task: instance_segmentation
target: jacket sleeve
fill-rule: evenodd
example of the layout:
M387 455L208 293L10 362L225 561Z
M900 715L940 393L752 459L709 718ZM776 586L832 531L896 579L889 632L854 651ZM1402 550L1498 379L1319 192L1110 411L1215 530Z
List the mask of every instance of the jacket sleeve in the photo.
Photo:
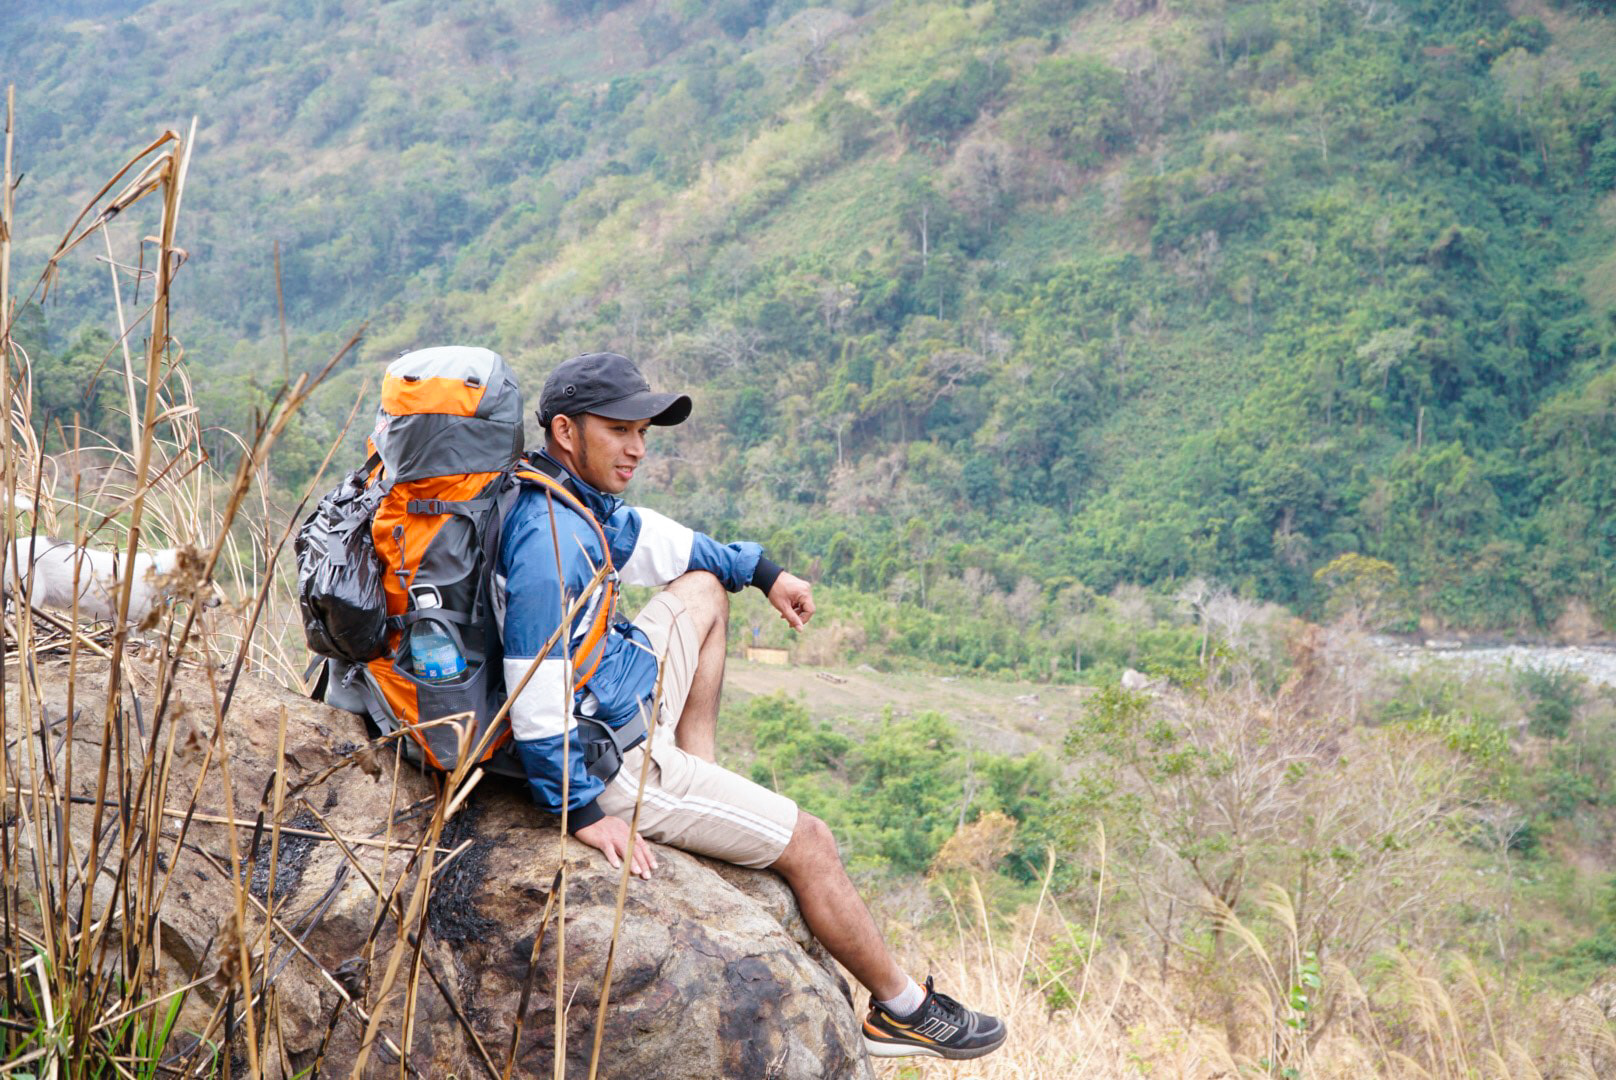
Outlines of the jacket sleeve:
M645 508L623 507L613 514L607 530L620 579L626 584L662 586L690 570L711 571L730 592L738 592L752 582L762 554L761 545L749 542L721 544L705 534L692 530L656 511Z
M514 691L562 620L568 600L578 595L594 574L578 541L594 548L594 536L573 536L578 524L570 514L556 516L566 590L560 577L547 514L535 500L524 499L510 514L502 543L501 568L505 576L504 673L507 688ZM512 701L509 714L515 745L525 770L530 793L539 806L553 814L561 814L563 775L567 777L568 830L575 831L605 816L595 802L605 785L587 772L568 690L570 683L562 643L559 639L539 662L533 676Z

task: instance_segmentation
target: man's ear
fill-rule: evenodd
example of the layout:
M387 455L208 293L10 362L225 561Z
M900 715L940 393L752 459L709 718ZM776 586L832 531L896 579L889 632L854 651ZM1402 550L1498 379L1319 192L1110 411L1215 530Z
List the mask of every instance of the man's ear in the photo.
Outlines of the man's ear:
M553 418L549 427L548 440L552 447L571 453L575 451L579 436L578 428L573 418L561 413Z

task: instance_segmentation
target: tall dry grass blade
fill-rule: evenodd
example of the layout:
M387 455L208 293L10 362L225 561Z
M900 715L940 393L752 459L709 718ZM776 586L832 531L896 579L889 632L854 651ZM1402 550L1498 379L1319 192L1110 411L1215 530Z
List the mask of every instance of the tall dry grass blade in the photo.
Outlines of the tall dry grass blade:
M984 967L995 976L991 980L997 1013L1004 1013L1004 1000L996 965L996 953L992 936L992 929L984 897L977 877L974 873L969 876L969 880L973 903L978 920L981 924L986 953Z
M1098 866L1095 890L1095 901L1089 936L1090 949L1097 948L1098 939L1098 930L1102 911L1108 859L1108 844L1103 822L1096 821L1096 840L1098 852ZM1077 998L1077 1007L1081 1008L1087 994L1091 964L1085 964Z
M500 1075L503 1080L511 1080L514 1062L531 995L545 936L561 885L561 869L557 867L532 945L518 1003L516 1022L513 1026L504 1067Z
M602 980L587 1080L595 1080L602 1046L616 954L629 880L632 874L633 851L638 838L637 829L651 762L651 754L660 713L666 669L665 654L658 658L658 675L654 688L635 801L630 817L628 847L623 858L614 910L613 925Z
M115 258L109 229L104 221L100 230L105 244L113 297L113 304L117 319L119 332L116 345L121 349L124 361L123 370L126 398L131 405L127 412L131 446L135 445L140 438L133 404L136 400L136 375L133 355L129 345L130 326L125 316L118 276L119 268Z
M244 888L238 887L234 891L234 906L231 914L233 922L228 930L236 955L235 981L239 982L244 1001L243 1018L246 1028L246 1045L250 1075L256 1079L260 1074L257 1035L257 1019L253 1003L252 976L252 956L248 942L248 925L245 898L249 895ZM240 841L237 828L233 820L225 825L231 882L243 881ZM220 777L226 806L234 808L235 800L230 768L230 754L219 755ZM222 728L223 720L216 686L210 669L208 682L214 697L215 728ZM227 1039L231 1033L227 1026ZM228 1026L233 1021L227 1017Z
M1467 987L1474 996L1483 1014L1487 1039L1493 1056L1502 1061L1502 1048L1493 1013L1490 997L1482 983L1480 974L1471 958L1461 953L1458 958L1459 969Z
M115 617L105 710L88 860L92 867L99 865L101 828L114 747L122 754L126 743L120 704L123 657L129 631L127 618L134 581L135 556L138 552L155 429L158 395L158 375L169 348L167 313L173 266L172 254L177 226L176 150L188 157L189 147L173 147L142 174L142 182L120 196L120 209L156 190L164 191L159 233L159 267L157 293L153 305L146 361L146 390L143 423L136 447L135 496L129 512L126 570L116 590ZM90 985L91 939L81 941L74 974L75 991ZM47 265L47 271L78 242L65 239ZM118 872L121 881L129 854L127 830ZM120 769L121 801L128 801L127 769ZM153 144L153 148L179 139L170 131ZM81 919L88 933L89 922L81 905ZM89 902L89 889L85 892L85 907Z
M364 1068L378 1035L384 1005L397 978L405 950L403 946L403 931L423 915L430 887L432 863L431 852L437 849L443 823L441 799L429 829L424 832L414 857L417 873L416 881L403 917L398 920L400 927L399 939L390 951L386 968L375 998L375 1008L366 1026L349 1076L355 1080L363 1075Z
M1505 1041L1505 1053L1511 1080L1544 1080L1543 1075L1523 1046L1512 1038Z
M1056 862L1055 846L1051 845L1046 848L1047 859L1046 872L1041 878L1040 889L1018 966L1017 975L1017 984L1022 985L1025 980L1026 968L1030 958L1043 908L1049 892L1049 888Z
M570 795L572 717L574 694L571 649L571 618L564 618L558 628L558 639L561 652L563 677L561 690L563 725L561 756L562 767L560 829L560 890L558 910L556 976L554 983L554 1021L555 1027L553 1073L554 1080L565 1080L566 1038L566 1009L564 1000L566 975L566 896L568 880L568 826ZM555 517L554 495L546 487L547 515L551 534L558 586L564 592L566 580ZM610 552L604 552L603 566L609 562Z

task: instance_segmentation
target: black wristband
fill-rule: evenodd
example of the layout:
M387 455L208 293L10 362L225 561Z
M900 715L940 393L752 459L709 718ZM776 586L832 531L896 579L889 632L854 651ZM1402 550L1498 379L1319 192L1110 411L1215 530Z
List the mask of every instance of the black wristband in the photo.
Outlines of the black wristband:
M784 572L782 567L770 560L765 556L760 555L750 582L767 596L772 589L779 576Z
M567 827L569 834L575 834L579 830L603 819L606 815L595 800L569 811L567 817Z

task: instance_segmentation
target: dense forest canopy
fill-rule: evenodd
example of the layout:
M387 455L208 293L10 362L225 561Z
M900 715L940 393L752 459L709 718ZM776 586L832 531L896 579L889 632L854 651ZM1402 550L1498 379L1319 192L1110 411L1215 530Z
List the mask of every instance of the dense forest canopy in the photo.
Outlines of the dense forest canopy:
M305 479L379 363L402 348L452 341L487 344L512 358L532 395L549 364L581 349L616 348L640 359L657 382L697 393L697 419L659 444L645 495L719 535L755 535L793 566L889 606L904 650L979 666L1040 669L1072 649L1087 599L1128 582L1167 587L1199 577L1322 614L1334 560L1354 553L1395 567L1396 618L1501 629L1545 629L1571 609L1616 621L1616 9L1610 3L1470 0L1072 0L772 2L293 0L283 3L77 0L6 20L0 49L18 91L19 271L43 262L60 228L127 150L199 116L177 316L209 416L236 429L282 369L276 248L294 365L311 366L367 317L367 344L291 439L278 479ZM104 267L73 267L26 326L52 419L117 431L90 379L108 348Z

